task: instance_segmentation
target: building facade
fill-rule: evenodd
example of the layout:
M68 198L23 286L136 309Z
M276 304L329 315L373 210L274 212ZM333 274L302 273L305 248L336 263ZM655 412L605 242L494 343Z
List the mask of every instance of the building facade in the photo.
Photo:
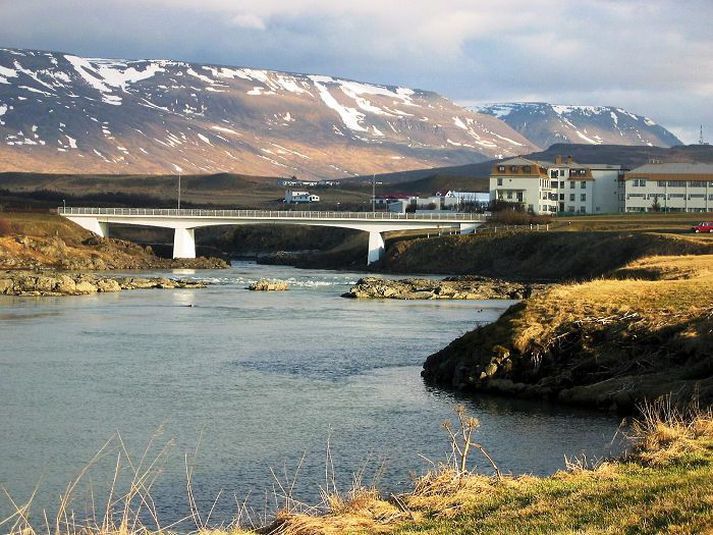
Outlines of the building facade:
M576 214L616 213L623 210L621 191L624 177L622 167L617 165L601 164L584 164L576 162L571 158L556 157L554 162L534 161L520 157L496 163L490 176L491 199L519 204L527 210L539 214L571 213Z
M625 176L625 212L645 212L654 211L677 212L708 212L713 211L713 164L691 163L650 163L627 172Z

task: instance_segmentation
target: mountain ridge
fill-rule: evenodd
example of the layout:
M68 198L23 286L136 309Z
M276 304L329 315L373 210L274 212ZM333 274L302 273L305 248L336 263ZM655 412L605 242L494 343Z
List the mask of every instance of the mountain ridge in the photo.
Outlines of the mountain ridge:
M391 85L373 84L331 76L165 60L135 60L87 58L67 53L2 48L0 52L0 171L120 173L213 172L228 171L259 175L314 177L347 177L362 173L474 162L538 148L495 117L466 110L434 92Z
M683 144L676 136L648 117L632 113L620 107L610 106L567 105L539 102L510 102L471 107L475 111L488 114L501 119L536 145L545 148L557 143L612 144L641 145L668 147Z

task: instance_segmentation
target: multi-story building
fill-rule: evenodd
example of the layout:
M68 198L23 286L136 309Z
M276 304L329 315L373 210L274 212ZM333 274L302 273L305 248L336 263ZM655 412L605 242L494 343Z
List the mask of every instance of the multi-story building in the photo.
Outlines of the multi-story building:
M557 211L557 200L551 186L551 180L546 166L543 162L539 162L520 157L498 162L493 166L490 178L490 200L519 204L529 211L539 214L551 214Z
M620 192L623 179L622 166L605 164L583 164L575 162L571 157L565 159L559 156L552 162L533 161L520 157L494 164L490 179L491 199L521 204L526 209L538 214L569 213L591 214L602 213L616 213L623 209Z
M691 163L650 163L634 169L625 174L625 211L632 212L662 211L673 212L706 212L713 211L713 164Z

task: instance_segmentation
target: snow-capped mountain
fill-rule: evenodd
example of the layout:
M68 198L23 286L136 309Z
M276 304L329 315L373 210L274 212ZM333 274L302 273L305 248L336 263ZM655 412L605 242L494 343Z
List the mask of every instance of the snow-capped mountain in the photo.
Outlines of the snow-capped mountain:
M332 177L467 163L531 152L537 147L498 118L465 109L432 92L358 82L324 76L158 60L132 61L82 58L71 54L0 48L0 170L83 173L209 173L227 171L269 176Z
M570 106L541 103L504 103L477 107L472 110L488 114L501 119L532 142L544 148L556 143L642 145L668 147L681 144L680 140L670 132L647 117L634 114L620 108L604 106Z

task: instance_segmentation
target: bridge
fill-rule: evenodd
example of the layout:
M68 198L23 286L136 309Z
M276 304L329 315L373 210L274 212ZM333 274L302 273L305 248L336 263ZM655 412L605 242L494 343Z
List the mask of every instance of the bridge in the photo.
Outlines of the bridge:
M195 228L224 225L291 224L345 228L360 230L369 233L367 265L380 259L384 251L383 232L418 229L455 230L463 234L475 232L476 228L486 221L482 214L454 213L404 214L385 212L339 212L268 210L223 210L177 209L103 208L59 207L58 214L102 237L108 237L108 224L117 224L169 228L174 229L173 258L196 258Z

